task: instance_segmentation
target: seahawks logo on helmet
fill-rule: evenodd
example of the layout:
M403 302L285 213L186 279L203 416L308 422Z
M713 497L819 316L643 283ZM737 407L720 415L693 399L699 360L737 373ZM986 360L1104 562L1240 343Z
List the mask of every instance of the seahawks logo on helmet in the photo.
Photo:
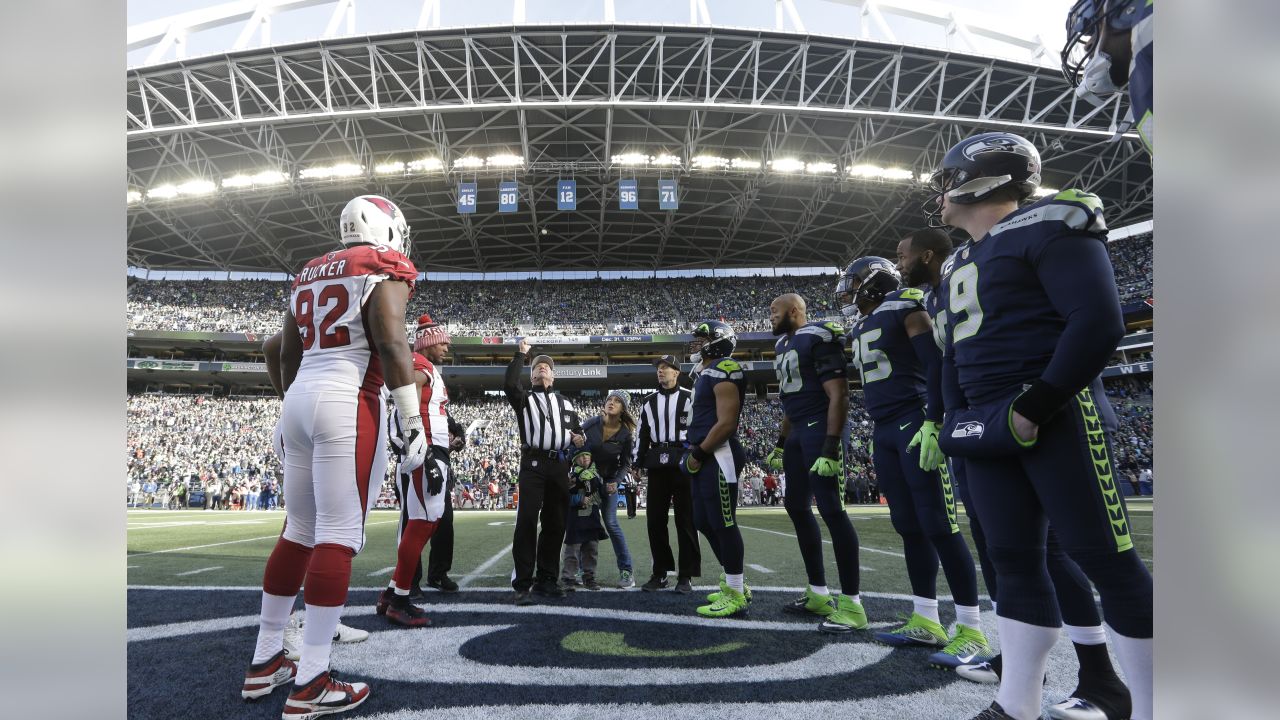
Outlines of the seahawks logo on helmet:
M979 155L986 152L1013 152L1029 157L1031 156L1024 146L1008 136L998 136L980 136L973 142L963 148L962 153L968 160L973 160Z

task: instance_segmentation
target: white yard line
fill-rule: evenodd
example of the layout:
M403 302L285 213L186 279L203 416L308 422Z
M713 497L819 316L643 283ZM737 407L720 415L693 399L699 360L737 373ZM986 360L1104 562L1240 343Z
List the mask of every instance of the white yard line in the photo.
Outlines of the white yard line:
M756 564L751 563L747 563L746 566L761 573L767 574L771 574L774 572L772 570L763 566Z
M269 539L275 539L279 537L279 533L273 535L214 543L202 545L167 549L163 550L132 554L128 555L128 559L133 559L152 555L215 547L248 542L259 541ZM398 522L398 520L389 520L372 523L368 523L367 526L380 525Z
M222 569L224 566L213 566L184 572L176 573L175 576L178 577L189 576Z
M771 530L738 524L740 528L781 536L785 537L796 538L794 534ZM902 558L905 556L901 553L888 551L861 545L859 550ZM822 542L829 545L833 543L829 540L824 538Z
M509 556L513 548L513 543L507 545L504 549L495 554L476 568L472 572L461 578L458 582L459 588L466 588L470 582L481 577L483 573L505 557Z
M395 570L395 566L390 566L368 573L368 577L375 577L384 575L389 574Z

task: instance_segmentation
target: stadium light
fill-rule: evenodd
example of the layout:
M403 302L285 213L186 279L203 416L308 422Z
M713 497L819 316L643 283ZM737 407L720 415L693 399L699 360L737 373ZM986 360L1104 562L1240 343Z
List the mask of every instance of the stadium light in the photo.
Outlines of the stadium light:
M176 190L179 194L187 196L197 196L210 194L216 191L218 185L212 181L201 179L194 179L177 186Z
M659 166L677 167L683 164L680 157L673 155L664 153L659 155L653 159L652 164Z
M810 174L825 174L834 173L836 170L836 164L829 162L811 162L806 164L805 169Z
M651 161L648 155L641 153L625 153L612 156L611 160L612 164L627 166L645 166Z
M1033 194L1034 197L1044 197L1050 195L1056 195L1061 191L1057 188L1045 187L1042 186L1036 190Z
M418 172L439 171L443 169L443 164L442 159L431 157L410 161L407 166L409 171L414 172Z
M524 164L524 157L512 154L500 154L489 157L487 162L489 167L500 167L504 168L515 167L522 167Z
M914 176L910 170L899 168L889 168L868 164L859 164L848 167L847 172L851 177L903 180L911 180Z
M303 179L325 179L357 176L363 174L364 170L362 166L350 163L340 163L330 166L320 166L303 169L298 176Z
M485 161L481 158L472 156L466 156L455 159L453 165L454 169L474 169L483 167Z
M148 190L146 195L148 199L162 199L160 200L175 198L178 194L178 190L173 184L166 184Z
M775 171L787 173L804 171L805 163L795 158L782 158L774 160L769 163L770 168Z
M287 180L287 175L278 171L263 171L252 175L240 174L223 179L220 186L224 189L236 189L255 186L263 186L281 184Z
M141 192L134 190L128 190L127 193L127 204L133 204L140 201L143 197Z
M910 170L903 168L884 168L883 175L886 179L901 180L910 180L913 178L913 174Z
M761 161L747 158L736 158L730 161L730 168L737 170L759 171L761 168Z
M375 166L375 174L402 174L405 170L405 165L403 162L395 161L381 163Z
M695 168L707 170L723 168L729 166L730 160L722 157L705 155L692 158L692 164Z

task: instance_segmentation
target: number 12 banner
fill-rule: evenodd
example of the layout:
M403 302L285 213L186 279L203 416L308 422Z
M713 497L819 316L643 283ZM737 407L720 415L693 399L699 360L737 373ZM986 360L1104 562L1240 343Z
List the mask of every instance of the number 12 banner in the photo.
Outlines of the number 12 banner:
M576 181L572 180L559 180L557 186L557 209L561 211L572 211L576 210L577 195L576 192Z
M677 191L677 185L676 180L672 179L666 180L661 179L658 181L659 203L660 210L674 210L678 209Z
M636 179L619 179L618 184L619 210L638 210L638 185Z

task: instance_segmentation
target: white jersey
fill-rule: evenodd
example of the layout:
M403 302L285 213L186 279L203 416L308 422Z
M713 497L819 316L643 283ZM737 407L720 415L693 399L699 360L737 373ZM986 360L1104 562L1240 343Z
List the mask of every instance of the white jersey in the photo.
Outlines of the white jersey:
M303 346L303 355L295 382L317 389L380 391L383 381L381 362L368 334L364 310L367 300L378 283L388 279L401 280L413 285L417 275L416 268L403 254L384 246L356 245L318 257L305 266L294 281L289 308L296 321Z
M425 356L415 352L413 356L414 369L427 375L427 382L422 389L420 399L421 414L430 445L449 449L448 422L446 406L448 402L448 396L441 372Z

